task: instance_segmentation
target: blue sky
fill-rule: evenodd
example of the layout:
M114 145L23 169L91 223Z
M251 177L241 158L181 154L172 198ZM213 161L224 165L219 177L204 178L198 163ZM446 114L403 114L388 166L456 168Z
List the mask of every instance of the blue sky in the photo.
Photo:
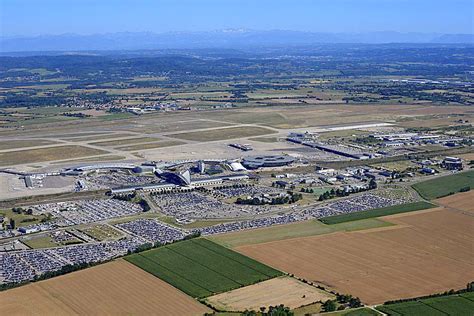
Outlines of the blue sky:
M228 28L243 28L261 30L278 29L323 32L359 32L382 31L454 33L474 33L474 0L280 0L0 0L0 33L4 36L72 33L85 34L119 32L128 31L132 32L143 31L159 32L178 31L205 31Z

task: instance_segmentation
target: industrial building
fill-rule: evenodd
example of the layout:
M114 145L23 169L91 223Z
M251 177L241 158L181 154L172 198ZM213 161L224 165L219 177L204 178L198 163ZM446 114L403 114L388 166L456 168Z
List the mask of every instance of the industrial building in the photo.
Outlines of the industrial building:
M309 140L305 137L297 137L298 133L290 133L289 137L286 137L288 141L306 146L345 157L355 159L366 159L373 158L375 154L369 153L364 153L347 147L336 145L331 145Z
M463 168L463 166L462 159L457 157L451 157L447 156L449 157L445 157L442 163L442 167L447 169L448 170L462 170Z
M276 155L264 155L260 156L253 156L245 157L242 162L243 166L249 169L255 169L263 167L279 167L288 165L294 162L296 159L290 156Z

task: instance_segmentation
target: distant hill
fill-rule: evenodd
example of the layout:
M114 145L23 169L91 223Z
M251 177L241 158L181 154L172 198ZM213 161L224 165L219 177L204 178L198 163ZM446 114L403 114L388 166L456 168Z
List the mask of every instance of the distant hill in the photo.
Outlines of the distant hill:
M448 44L459 43L474 43L474 34L446 34L436 38L431 42L436 43L444 43Z
M441 43L445 44L454 43L465 43L474 44L474 34L441 34L385 32L359 33L326 33L277 30L269 31L233 30L221 30L209 32L181 32L155 33L145 32L131 33L132 32L87 35L67 34L59 35L45 35L33 37L0 37L0 52L56 51L80 51L166 49L226 48L241 48L271 46L290 46L329 43L333 44L340 43L376 44L391 43Z

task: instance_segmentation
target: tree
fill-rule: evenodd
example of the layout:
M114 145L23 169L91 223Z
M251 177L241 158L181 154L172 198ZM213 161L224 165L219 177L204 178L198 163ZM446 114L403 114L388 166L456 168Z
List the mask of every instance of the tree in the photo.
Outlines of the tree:
M466 290L469 292L473 292L474 290L474 281L469 283L468 283L466 287Z
M295 314L287 307L286 307L282 304L281 304L277 306L270 306L267 313L263 315L272 316L292 316Z
M336 304L337 303L333 300L326 300L328 301L324 302L322 306L325 312L328 312L335 311L337 307Z
M11 218L9 222L10 226L11 229L15 229L15 220Z
M360 299L357 297L353 297L351 298L350 298L349 302L349 306L352 308L356 308L362 306Z

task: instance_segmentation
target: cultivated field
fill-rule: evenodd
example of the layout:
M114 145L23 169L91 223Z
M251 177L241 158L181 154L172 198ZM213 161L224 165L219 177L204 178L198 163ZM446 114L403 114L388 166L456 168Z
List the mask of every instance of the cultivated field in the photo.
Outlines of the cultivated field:
M432 316L441 315L472 316L474 309L474 292L457 295L432 298L424 299L415 301L392 304L388 305L378 306L377 309L389 315L401 316L408 315L421 315Z
M452 289L463 288L467 282L474 280L474 264L472 260L472 247L474 218L468 213L458 212L440 208L417 212L400 214L382 218L398 225L348 233L337 233L318 236L291 239L239 247L236 250L255 259L281 270L306 279L322 283L334 288L343 293L350 293L361 298L366 303L373 304L395 299L420 296Z
M447 208L457 209L458 210L474 212L474 189L468 192L460 193L442 198L436 200L436 204L437 203L446 207Z
M353 231L390 226L393 224L377 219L367 219L351 222L347 222L331 225L327 225L317 220L311 220L295 223L275 226L266 228L262 228L217 235L207 238L224 246L232 248L245 245L249 245L293 238L311 236L321 235L339 231Z
M443 177L438 177L434 179L429 180L414 184L413 188L418 191L418 193L427 199L433 199L445 196L450 194L459 192L463 188L470 187L468 188L474 189L474 170L458 173Z
M435 205L424 201L419 201L421 202L417 202L393 206L371 210L338 215L327 217L320 219L321 222L331 225L346 222L354 221L358 220L384 216L420 210L427 209L435 207Z
M203 142L206 141L227 140L225 139L242 138L269 134L276 133L273 131L262 127L244 126L246 127L236 127L208 130L196 132L184 133L169 135L168 136L180 139L195 141L199 141Z
M158 313L164 315L201 315L209 310L209 309L161 280L125 261L119 260L95 267L6 291L0 293L0 315L154 315Z
M204 239L197 239L173 244L126 257L126 260L180 289L184 292L194 297L203 297L227 291L281 275L280 272L230 250Z
M232 311L257 310L262 306L270 306L282 304L292 309L319 301L325 301L329 299L334 299L333 295L323 291L290 277L279 277L241 288L209 297L206 301L218 309Z
M0 166L5 166L38 162L51 161L55 160L76 158L104 154L108 152L97 149L80 146L59 146L57 147L52 147L35 149L15 151L0 153Z

